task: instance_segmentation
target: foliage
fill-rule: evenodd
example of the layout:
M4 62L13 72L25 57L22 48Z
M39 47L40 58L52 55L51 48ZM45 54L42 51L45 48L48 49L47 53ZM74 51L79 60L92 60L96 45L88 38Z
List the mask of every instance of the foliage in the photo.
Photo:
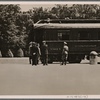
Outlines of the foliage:
M14 56L11 50L9 49L7 53L7 56L10 57L14 57Z
M74 4L70 6L66 5L57 5L51 9L51 13L56 14L57 17L60 18L64 18L69 17L71 19L77 19L75 18L80 19L90 19L91 17L91 19L100 17L100 5L94 4Z
M21 9L19 5L9 4L5 5L0 5L0 39L0 47L2 54L2 56L6 56L9 49L12 50L13 54L16 55L16 53L19 49L19 48L24 50L26 53L28 50L28 45L30 41L30 40L29 36L32 32L34 28L34 23L41 19L48 19L46 18L55 19L66 19L64 18L73 19L99 19L100 17L100 5L94 4L76 4L66 5L68 4L62 5L58 4L51 8L45 8L41 7L30 9L29 11L23 12L22 13ZM21 52L23 51L21 50L20 50ZM25 53L21 54L22 55Z
M12 5L0 5L0 16L1 14L0 19L0 40L1 44L0 42L1 46L0 44L1 47L0 47L4 55L5 54L7 53L7 49L11 47L11 43L13 43L13 38L12 40L13 36L15 36L17 34L18 30L17 31L17 26L15 24L16 17L18 12L19 12L20 9L18 5L14 5L10 4Z
M20 48L19 48L16 53L16 56L19 57L24 57L24 53L22 49Z

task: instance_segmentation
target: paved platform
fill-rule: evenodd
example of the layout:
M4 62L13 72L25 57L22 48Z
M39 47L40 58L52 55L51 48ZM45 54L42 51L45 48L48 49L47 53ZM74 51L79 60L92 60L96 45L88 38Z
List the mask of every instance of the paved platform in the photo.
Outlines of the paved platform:
M0 58L0 64L28 64L29 62L29 58L27 57L20 57L22 58L18 57L19 58L15 57L13 58ZM85 63L89 63L89 60L85 60L87 59L83 60L80 62L84 64ZM98 62L100 62L100 57L98 57ZM56 62L56 63L60 63L58 62ZM54 63L55 63L55 62L54 62Z
M20 57L16 58L18 57L10 58L5 58L7 57L3 58L0 58L0 64L28 64L29 62L29 61L28 57Z
M20 60L23 58L16 58L17 60L21 62L21 63L4 63L0 64L0 95L99 95L100 93L100 77L99 79L100 73L100 64L95 65L91 65L87 62L85 60L83 61L79 64L69 64L62 66L58 63L50 64L48 66L44 66L41 64L37 66L33 66L27 63L28 59L26 58L24 58L24 63Z
M20 57L16 58L18 57L10 58L5 58L7 57L3 58L0 58L0 64L7 64L5 63L12 64L18 64L16 63L21 64L25 64L29 63L29 58L27 57ZM82 60L81 64L82 63L88 63L90 61L86 60ZM54 61L54 63L55 63L55 62ZM59 63L59 62L58 61L58 63Z

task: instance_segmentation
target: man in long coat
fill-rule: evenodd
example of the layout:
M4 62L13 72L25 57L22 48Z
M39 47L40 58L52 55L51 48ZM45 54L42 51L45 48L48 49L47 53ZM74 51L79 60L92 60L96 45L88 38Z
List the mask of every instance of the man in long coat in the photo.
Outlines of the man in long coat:
M47 46L46 41L41 42L43 43L42 47L41 48L41 53L43 65L48 65L48 44Z
M30 48L30 52L32 56L32 65L37 65L38 55L39 52L38 47L37 47L35 42L32 42L32 47Z

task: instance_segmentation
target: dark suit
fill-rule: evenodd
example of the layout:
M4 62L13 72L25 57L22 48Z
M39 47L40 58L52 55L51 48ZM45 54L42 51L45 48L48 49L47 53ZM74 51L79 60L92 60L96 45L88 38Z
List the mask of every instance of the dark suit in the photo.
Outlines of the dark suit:
M37 65L38 55L39 51L37 47L38 46L33 46L30 48L30 52L32 56L32 65Z
M41 49L41 53L43 64L44 65L48 65L48 45L46 44L44 45L42 45Z

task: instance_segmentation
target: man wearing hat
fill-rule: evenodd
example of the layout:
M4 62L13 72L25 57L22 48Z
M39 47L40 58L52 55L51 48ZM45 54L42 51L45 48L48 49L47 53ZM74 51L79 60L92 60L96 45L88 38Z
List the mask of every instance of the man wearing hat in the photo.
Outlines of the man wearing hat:
M38 47L37 47L35 42L32 42L32 47L30 49L31 54L32 58L32 65L37 65L38 54L39 52Z
M66 66L68 55L68 53L69 49L66 42L64 42L64 44L62 52L62 65L65 64Z
M41 42L43 43L42 47L41 48L41 53L43 65L48 65L48 44L47 46L46 41Z

